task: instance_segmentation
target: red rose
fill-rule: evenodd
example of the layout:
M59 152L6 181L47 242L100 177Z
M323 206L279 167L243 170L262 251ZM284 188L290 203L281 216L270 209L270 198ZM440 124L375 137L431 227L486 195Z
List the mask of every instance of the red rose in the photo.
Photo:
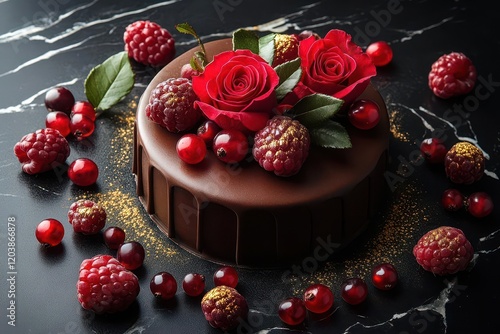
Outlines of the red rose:
M299 47L299 55L302 60L301 66L303 71L303 76L300 83L296 87L293 92L296 100L308 95L315 93L320 93L328 95L344 100L344 105L348 106L364 91L370 82L370 78L376 75L376 68L369 56L364 53L360 47L351 41L351 36L342 30L330 30L324 38L318 40L314 35L301 41Z
M264 59L248 50L225 51L215 56L212 62L208 64L200 75L193 77L192 82L194 91L200 100L194 103L205 115L209 119L217 123L220 127L225 129L232 128L244 131L248 130L254 132L264 127L277 104L275 89L279 82L279 77L275 71Z

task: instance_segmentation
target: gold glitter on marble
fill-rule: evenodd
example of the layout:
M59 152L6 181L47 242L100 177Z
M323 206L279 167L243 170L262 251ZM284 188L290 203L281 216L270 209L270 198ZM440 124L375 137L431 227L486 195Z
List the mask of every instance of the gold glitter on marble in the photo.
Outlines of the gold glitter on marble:
M408 133L403 131L402 128L401 122L402 116L397 110L393 110L389 112L390 130L394 138L402 142L408 142L410 141L410 137Z

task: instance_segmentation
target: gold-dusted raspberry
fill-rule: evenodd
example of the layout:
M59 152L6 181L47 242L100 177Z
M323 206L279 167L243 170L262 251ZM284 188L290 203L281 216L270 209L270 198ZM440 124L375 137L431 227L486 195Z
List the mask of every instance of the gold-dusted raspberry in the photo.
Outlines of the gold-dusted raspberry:
M276 34L274 39L275 49L274 58L272 66L274 67L283 63L294 59L298 57L298 48L299 42L296 36L294 35L280 34Z
M455 144L447 153L445 157L445 172L452 182L459 184L471 184L479 180L484 175L485 161L483 153L477 146L469 142L462 141Z
M238 293L236 289L222 285L214 288L206 293L202 299L201 306L206 319L212 327L224 330L224 331L236 328L240 321L246 319L249 310L246 300L242 295Z

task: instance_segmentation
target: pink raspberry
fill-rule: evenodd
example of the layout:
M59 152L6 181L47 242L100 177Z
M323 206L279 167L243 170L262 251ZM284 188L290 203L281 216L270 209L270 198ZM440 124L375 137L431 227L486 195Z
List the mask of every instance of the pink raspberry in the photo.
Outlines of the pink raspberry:
M453 274L466 269L473 257L474 250L471 244L461 230L453 227L446 226L442 226L428 232L422 236L413 249L413 253L418 263L426 270L438 275L444 275Z
M171 132L175 133L188 130L196 124L201 116L200 111L194 107L194 102L198 99L192 88L191 80L184 78L170 78L158 84L152 92L149 98L149 102L145 109L146 115L152 121L164 127Z
M249 309L245 298L233 288L222 285L214 288L205 294L201 302L201 307L205 317L209 324L215 328L218 328L224 331L230 330L236 328L240 320L246 319Z
M280 176L291 176L299 172L309 153L310 137L307 128L298 121L286 116L276 116L269 120L266 126L255 134L253 151L253 155L256 161L267 171L271 171Z
M80 267L79 276L76 286L77 290L77 297L81 305L84 309L91 310L98 314L109 313L114 313L123 311L129 307L139 294L140 288L137 276L132 272L128 270L116 259L109 255L97 255L91 258L83 260Z
M60 166L65 163L66 160L70 154L70 147L65 137L58 132L60 131L50 128L36 130L38 131L25 135L14 147L14 152L19 161L22 165L22 170L28 174L35 174L47 171Z
M81 199L71 204L68 213L68 218L70 225L71 223L75 232L90 235L97 234L105 225L107 215L103 207L93 201L86 199Z
M139 63L152 66L163 66L170 62L175 57L175 41L169 31L163 28L158 24L154 22L141 20L132 23L126 27L123 38L125 43L125 51L127 51L129 56Z
M430 72L428 76L428 83L434 94L439 97L445 99L452 97L469 93L474 87L477 75L476 69L471 60L462 53L454 52L442 56L432 64Z

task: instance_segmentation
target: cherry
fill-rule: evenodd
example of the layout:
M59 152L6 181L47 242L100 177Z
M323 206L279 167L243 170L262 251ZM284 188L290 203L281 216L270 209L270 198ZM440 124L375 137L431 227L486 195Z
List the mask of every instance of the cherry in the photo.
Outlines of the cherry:
M53 218L49 218L42 221L37 225L35 232L35 237L42 245L47 246L56 246L61 243L64 235L64 227L61 222Z
M207 120L201 124L197 130L197 135L203 139L208 147L211 147L213 143L214 138L221 129L220 128L216 123L210 120Z
M398 281L398 274L395 268L392 264L388 263L384 263L377 265L373 268L372 273L372 281L374 286L379 289L384 290L389 290L395 287Z
M86 138L90 136L94 132L95 128L95 123L93 120L81 113L71 115L70 128L71 132L78 140Z
M184 278L182 284L183 289L187 295L194 297L198 296L202 294L205 288L205 276L197 273L188 273Z
M384 41L379 41L372 43L368 46L366 50L366 54L371 58L375 66L379 67L384 66L390 63L393 57L393 53L392 49L388 43Z
M341 285L341 296L343 300L349 304L354 305L360 304L362 302L366 299L368 293L368 289L367 285L363 279L359 278L349 278L344 281Z
M242 132L234 129L227 129L225 130L221 130L215 137L213 141L213 150L217 157L222 161L228 163L236 163L244 159L247 155L249 146L248 139Z
M448 189L443 192L441 200L441 203L444 208L449 211L456 211L462 208L464 204L464 197L461 192L456 189Z
M201 162L205 157L207 149L204 140L200 137L194 134L184 134L178 141L176 145L177 154L181 160L189 164L197 164Z
M67 137L71 132L70 127L70 118L66 113L59 111L53 111L48 113L47 112L45 123L47 128L50 128L58 130L63 137Z
M467 211L473 216L478 218L482 218L487 216L493 211L494 205L491 197L487 193L483 192L475 192L470 195L467 199L466 203Z
M166 272L159 272L153 276L150 282L150 289L154 296L166 300L170 299L175 296L177 289L177 283L174 277L170 273Z
M299 325L305 320L307 313L305 305L303 300L299 298L295 297L291 297L282 301L279 305L278 310L278 314L281 320L285 323L291 326Z
M238 275L237 270L232 267L226 266L221 268L215 272L213 278L215 286L219 286L222 285L234 288L237 286L239 278Z
M126 269L133 270L139 268L143 263L145 256L145 251L143 247L139 242L135 241L131 241L122 243L119 247L117 251L117 260L122 263L122 264Z
M67 172L69 179L75 184L79 186L88 186L93 184L96 182L99 173L97 164L90 159L86 158L80 158L73 161L70 165Z
M350 107L348 113L348 117L352 125L359 129L366 130L372 129L379 123L380 117L379 107L374 101L365 99L361 99L354 102Z
M334 302L334 297L333 293L330 288L325 285L319 283L311 285L305 290L303 300L304 298L305 305L308 310L314 313L323 313L329 310L332 306Z
M443 163L447 152L447 149L440 139L436 138L425 138L420 145L420 150L425 159L430 163L435 164L439 163Z
M75 98L70 90L64 87L59 87L50 88L46 93L44 101L46 108L50 111L60 111L65 113L69 115L73 106L75 102Z
M93 121L94 123L96 119L96 114L95 109L91 103L87 101L76 101L71 110L71 117L72 117L76 114L81 114L87 117Z
M106 229L103 234L104 241L107 247L116 251L125 240L125 234L124 230L119 227L115 226L111 226Z

